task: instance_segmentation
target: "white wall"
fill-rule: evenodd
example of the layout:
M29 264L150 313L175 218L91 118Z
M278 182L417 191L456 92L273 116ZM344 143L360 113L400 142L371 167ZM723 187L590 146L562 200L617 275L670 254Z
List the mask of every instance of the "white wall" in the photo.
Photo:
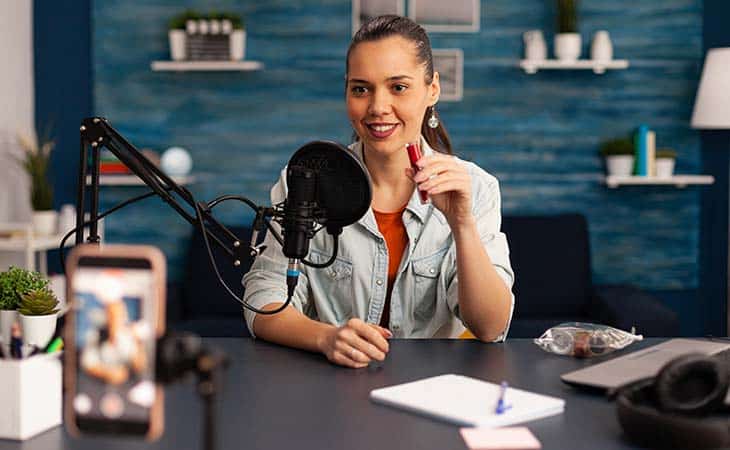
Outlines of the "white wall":
M12 155L18 155L20 151L16 142L16 137L19 132L28 133L34 128L34 87L33 64L33 27L32 0L0 1L0 54L3 60L0 64L0 222L27 220L30 216L30 206L26 176L19 168Z

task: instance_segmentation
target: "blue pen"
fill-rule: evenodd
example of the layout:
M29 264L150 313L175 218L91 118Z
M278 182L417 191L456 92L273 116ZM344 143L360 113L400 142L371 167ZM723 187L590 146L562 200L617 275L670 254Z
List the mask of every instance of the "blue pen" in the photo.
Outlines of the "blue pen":
M500 388L500 394L496 406L495 410L495 414L499 415L502 414L508 410L511 409L511 405L506 404L505 397L506 391L508 387L508 383L506 381L502 381Z

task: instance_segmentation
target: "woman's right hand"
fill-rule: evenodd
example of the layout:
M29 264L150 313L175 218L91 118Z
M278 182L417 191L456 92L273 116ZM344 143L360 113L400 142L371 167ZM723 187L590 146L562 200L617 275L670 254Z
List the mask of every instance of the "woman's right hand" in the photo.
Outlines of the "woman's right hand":
M340 328L334 327L327 330L324 334L319 346L322 353L332 362L336 364L353 368L360 368L365 367L373 360L380 361L384 360L389 350L387 339L391 338L392 334L389 330L374 324L369 324L357 318L353 318Z

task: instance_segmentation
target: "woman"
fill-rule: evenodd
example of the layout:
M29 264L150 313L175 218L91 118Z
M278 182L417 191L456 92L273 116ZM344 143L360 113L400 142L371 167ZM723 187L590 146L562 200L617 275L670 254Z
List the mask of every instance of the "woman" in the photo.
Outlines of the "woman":
M513 310L512 277L506 238L499 230L501 219L498 180L472 164L451 156L450 140L434 109L440 94L438 73L434 72L429 39L422 28L405 17L380 16L365 24L353 38L346 58L346 99L348 116L358 138L351 148L365 165L371 178L373 190L371 209L356 223L344 229L336 262L327 269L303 268L291 306L275 316L244 312L252 335L285 345L323 353L332 363L355 368L386 359L389 337L458 337L467 329L483 342L504 340ZM256 307L270 310L279 307L286 298L285 282L286 260L268 235L270 250L258 258L244 280L247 302ZM312 240L309 259L319 263L327 260L332 250L331 237L320 233ZM418 161L418 174L411 170L405 144L420 143L424 157ZM285 170L272 191L272 203L282 202L286 195ZM431 203L421 204L417 190L427 192Z

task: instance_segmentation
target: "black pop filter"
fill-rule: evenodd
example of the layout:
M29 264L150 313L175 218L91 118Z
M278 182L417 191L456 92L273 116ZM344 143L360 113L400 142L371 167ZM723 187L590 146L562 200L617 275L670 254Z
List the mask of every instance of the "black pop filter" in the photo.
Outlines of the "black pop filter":
M289 166L303 166L315 172L316 180L316 200L320 210L315 219L320 223L326 226L328 233L332 234L337 230L356 222L366 213L371 204L372 194L371 184L367 171L363 165L350 149L338 143L327 141L313 141L300 148L290 159ZM287 184L291 187L291 182L288 171Z

